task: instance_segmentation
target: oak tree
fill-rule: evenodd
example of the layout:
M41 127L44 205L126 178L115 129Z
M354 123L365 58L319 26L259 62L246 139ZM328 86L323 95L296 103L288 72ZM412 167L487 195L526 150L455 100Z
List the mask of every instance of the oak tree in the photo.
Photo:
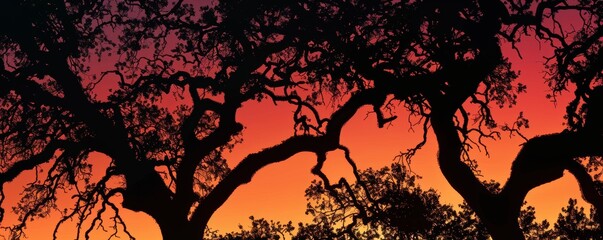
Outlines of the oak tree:
M349 149L339 143L342 129L361 107L372 106L377 124L381 127L396 119L395 109L406 111L420 123L425 139L399 157L407 160L424 145L429 131L434 132L439 149L438 160L441 172L496 239L524 239L518 220L527 192L561 177L566 169L578 178L584 198L603 212L603 201L588 170L600 166L602 134L598 125L601 63L601 3L596 1L434 0L403 1L239 0L214 3L159 0L122 2L55 0L44 2L20 0L0 2L0 50L3 54L0 66L0 118L1 160L0 186L31 170L45 173L28 184L16 211L21 220L10 230L14 238L20 237L27 222L56 208L56 193L64 188L75 191L74 203L58 224L74 218L86 239L108 211L115 214L116 224L123 224L113 199L121 195L123 208L146 213L157 222L165 239L201 239L212 215L240 185L247 183L258 170L302 152L315 152L317 163L312 170L332 192L339 183L331 184L322 170L329 151L342 150L358 177ZM568 107L568 130L528 139L515 159L510 177L499 192L491 192L476 175L477 162L472 156L470 147L486 147L482 139L497 137L497 124L490 110L496 106L513 106L525 86L514 81L518 77L502 50L502 43L513 44L531 36L550 43L556 53L549 61L552 98L572 84L576 98ZM245 102L265 100L293 107L291 137L243 158L233 168L228 167L222 153L240 142L244 127L236 119ZM583 16L576 32L566 31L557 14L567 11ZM103 172L92 171L97 162L88 155L99 152L111 160ZM174 110L161 101L173 94L177 103ZM114 63L110 69L101 69L97 61ZM99 86L110 86L113 91L102 91ZM576 158L589 160L583 166Z

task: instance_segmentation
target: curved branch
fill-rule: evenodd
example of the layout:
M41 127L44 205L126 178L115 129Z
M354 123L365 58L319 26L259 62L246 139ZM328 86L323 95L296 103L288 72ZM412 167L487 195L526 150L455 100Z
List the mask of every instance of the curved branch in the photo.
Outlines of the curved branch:
M600 188L587 171L579 162L575 161L569 161L567 165L567 170L574 175L579 184L583 199L591 204L595 207L597 220L596 221L601 225L603 225L603 197L600 192L599 188Z
M353 95L340 109L333 113L331 118L327 126L325 135L317 136L304 135L292 137L275 146L247 156L213 189L199 205L192 215L191 222L202 223L195 226L205 226L214 212L219 208L238 187L246 183L250 182L254 174L262 168L271 164L283 161L298 153L307 151L317 153L335 150L339 147L339 139L342 128L354 115L358 109L365 105L370 104L374 98L382 94L371 89Z
M5 183L11 181L25 171L33 169L37 166L47 162L51 160L57 150L62 149L68 148L72 148L76 143L62 140L54 140L49 142L43 150L27 159L22 160L18 161L9 168L4 172L0 173L0 186Z
M462 195L469 205L479 207L474 211L479 212L483 201L486 202L493 196L482 184L476 177L471 168L462 161L461 156L463 149L462 141L457 132L456 127L452 119L434 114L431 119L433 130L435 133L439 148L438 158L438 162L441 170L444 175L453 188Z

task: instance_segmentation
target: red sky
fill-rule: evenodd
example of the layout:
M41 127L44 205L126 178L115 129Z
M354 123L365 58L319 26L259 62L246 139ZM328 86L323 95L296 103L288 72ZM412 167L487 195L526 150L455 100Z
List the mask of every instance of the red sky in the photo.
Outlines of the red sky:
M306 204L303 192L313 179L318 179L309 172L316 160L313 154L299 154L284 162L271 165L257 173L250 184L240 187L214 216L210 222L210 227L224 232L238 230L238 224L248 225L250 215L285 222L309 221L311 217L304 215ZM563 116L568 94L555 105L545 98L546 94L550 93L544 82L543 56L551 54L549 49L540 49L538 42L525 40L519 46L522 51L523 59L519 59L517 54L507 49L506 54L512 61L515 69L522 71L519 80L528 86L528 92L519 97L517 106L493 111L499 123L512 122L522 110L530 122L530 128L523 132L527 138L562 130ZM351 149L353 157L361 169L369 167L378 168L389 164L398 153L416 144L420 136L420 129L415 133L410 132L403 110L398 111L399 117L391 126L381 129L377 127L374 115L365 116L369 109L363 109L343 128L342 143ZM249 103L243 106L238 120L246 126L243 137L245 141L234 148L233 152L226 155L232 167L248 153L255 152L280 142L292 134L291 115L294 109L289 106L274 106L269 100L258 103ZM527 201L536 208L537 218L554 222L562 207L566 205L568 198L577 198L582 202L576 181L570 176L566 176L562 179L533 190L527 197ZM436 163L436 149L434 138L430 134L428 143L414 159L411 166L413 171L423 177L419 182L422 188L435 188L442 196L443 202L456 205L462 201L460 197L446 182ZM484 179L493 179L503 183L509 176L511 163L523 140L518 137L510 139L506 134L501 140L489 142L490 157L481 156L478 162ZM158 228L150 217L123 210L129 228L137 239L161 239ZM333 152L328 155L325 172L333 179L352 176L349 166L343 162L342 152ZM28 235L30 239L49 239L58 215L54 214L50 218L37 220L28 227ZM25 179L32 176L23 176L6 187L8 200L3 205L8 210L13 205ZM71 239L74 233L71 226L65 226L60 233L61 239ZM102 156L96 155L96 161L106 163ZM8 215L5 224L13 217Z

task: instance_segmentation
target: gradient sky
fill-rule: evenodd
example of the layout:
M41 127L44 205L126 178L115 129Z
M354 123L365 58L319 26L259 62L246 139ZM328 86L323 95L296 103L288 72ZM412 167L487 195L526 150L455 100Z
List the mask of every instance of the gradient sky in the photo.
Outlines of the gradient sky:
M208 225L223 232L238 230L238 224L249 225L248 216L286 222L310 221L310 217L305 215L306 202L304 191L315 177L310 172L316 161L314 154L304 153L297 155L286 161L268 166L257 173L250 183L239 188L231 197L215 214ZM551 55L550 49L542 49L536 41L524 40L519 46L523 59L508 48L505 55L510 58L515 69L521 71L519 80L528 86L527 93L519 96L518 105L511 109L506 108L494 110L495 118L499 123L512 123L521 111L530 121L530 128L521 132L528 138L538 135L557 132L563 129L563 117L566 103L570 94L566 94L555 104L544 97L550 93L544 81L543 56ZM420 128L414 134L409 128L404 111L398 111L399 118L390 126L379 130L374 115L365 115L371 110L365 107L343 128L342 143L351 149L352 157L362 170L369 167L378 168L388 165L399 152L415 145L420 139ZM276 106L270 101L246 103L239 113L239 121L246 126L243 137L245 142L236 146L232 152L225 154L232 167L246 155L281 142L292 133L291 115L294 110L291 106ZM562 179L535 189L527 197L528 203L536 207L536 215L539 220L547 219L551 222L555 221L562 207L567 205L568 198L578 198L583 205L576 181L567 174ZM424 178L418 181L422 188L434 188L441 194L443 202L456 205L463 200L449 185L441 174L436 161L436 149L434 136L430 134L428 144L415 157L411 166L413 171ZM510 138L504 133L502 139L488 142L490 157L479 155L478 162L484 180L494 179L504 184L510 173L511 162L518 151L523 140L518 137ZM161 239L158 227L151 218L143 214L122 210L129 229L138 239ZM330 152L324 170L330 178L348 177L352 181L350 168L344 161L342 152ZM30 224L28 231L28 239L49 239L59 214L55 213L46 219L40 219ZM33 177L33 173L27 173L6 186L7 198L3 206L8 210L14 205L26 179ZM72 239L74 235L73 224L68 224L60 231L60 239ZM108 162L104 155L93 155L99 168ZM6 215L5 224L15 220L14 215ZM59 194L69 200L69 194Z
M222 208L218 210L210 222L211 227L229 231L237 230L239 222L245 226L249 224L248 216L252 215L285 222L289 220L298 221L310 220L309 216L304 215L306 203L304 196L304 191L314 177L309 171L316 161L313 154L298 154L287 161L269 166L256 174L251 183L243 186L237 190ZM528 138L539 135L556 132L563 130L563 116L570 93L558 98L556 105L544 97L550 92L544 81L543 57L551 54L550 49L541 49L538 42L534 40L520 43L522 59L507 47L504 52L511 60L515 69L521 71L519 80L528 86L528 92L519 96L518 105L512 108L494 109L495 118L500 123L512 123L521 111L530 121L530 128L521 132ZM374 115L365 115L371 110L367 107L363 109L345 126L342 136L342 143L350 148L353 158L361 169L369 167L378 168L390 164L395 156L400 152L415 145L420 139L420 128L414 133L410 130L403 111L397 113L401 116L390 126L379 130ZM228 155L233 163L240 159L247 153L257 151L269 145L278 143L291 132L290 113L294 110L275 107L269 102L255 103L243 109L240 121L247 126L244 143L236 147L232 154ZM568 198L581 198L577 183L571 175L566 174L562 179L535 189L529 193L526 200L535 207L538 220L547 219L551 222L555 222L562 207L567 205ZM428 143L421 152L415 156L411 166L413 171L423 177L419 182L423 188L434 188L441 194L443 202L456 205L462 202L462 198L449 185L437 166L435 139L430 133ZM507 134L503 133L501 140L488 142L490 157L477 153L479 166L484 180L494 179L504 184L510 173L511 163L524 140L519 137L510 138ZM341 152L331 152L328 156L326 171L331 180L346 177L351 180L351 169L345 162Z

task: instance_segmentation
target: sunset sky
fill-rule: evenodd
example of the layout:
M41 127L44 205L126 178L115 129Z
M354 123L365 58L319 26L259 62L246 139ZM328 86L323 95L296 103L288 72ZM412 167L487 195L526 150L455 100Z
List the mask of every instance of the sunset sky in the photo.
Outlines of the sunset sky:
M249 223L248 216L252 215L285 222L291 219L294 223L311 219L304 214L306 203L304 192L310 181L318 178L309 173L316 160L313 154L299 154L289 160L269 166L257 173L251 183L239 188L221 209L217 211L210 223L211 227L228 231L235 230L240 222L246 227ZM521 111L530 120L530 128L521 131L527 138L563 130L565 107L572 94L568 92L558 98L556 104L545 97L550 91L545 82L544 56L551 56L551 50L543 47L535 40L526 40L517 45L521 50L522 60L509 46L505 46L505 55L511 59L515 70L519 70L521 74L518 80L528 86L527 93L520 95L518 99L518 105L512 108L495 109L494 114L499 124L513 123ZM398 110L399 117L391 126L381 129L377 126L374 115L367 115L372 109L366 108L357 113L354 119L345 126L342 136L342 143L350 148L353 158L361 169L370 167L379 168L390 164L398 153L414 146L420 140L421 128L411 131L406 120L406 114L402 109ZM241 120L247 127L244 138L246 140L229 155L231 160L240 159L247 153L257 151L270 145L278 143L291 132L291 128L288 124L292 109L275 108L269 101L244 108ZM578 198L578 202L586 206L580 195L577 183L572 175L566 174L563 178L535 189L529 193L526 199L530 205L535 206L538 220L546 219L554 223L562 208L567 205L568 198ZM475 151L477 157L483 180L493 179L503 184L509 176L511 164L524 140L517 136L511 138L503 131L501 140L488 142L490 157ZM436 158L437 150L434 137L431 132L428 137L428 144L415 156L411 166L412 170L423 178L419 182L422 188L434 188L440 193L444 202L455 205L462 202L461 196L452 189L438 168ZM351 170L345 162L341 152L331 152L328 156L326 172L330 178L336 180L343 176L352 180Z
M315 155L303 152L283 162L271 165L258 172L249 184L241 186L214 215L209 224L210 228L225 232L237 230L239 224L249 226L249 216L284 222L310 221L311 217L304 214L306 207L305 190L313 179L319 179L309 171L316 162ZM530 128L521 132L528 138L539 135L562 131L565 106L572 93L566 93L554 103L544 97L550 93L544 79L544 56L551 56L551 50L540 46L535 40L524 40L519 45L523 59L505 45L505 55L511 59L514 69L522 72L518 80L527 85L527 93L519 95L517 107L494 110L494 116L498 123L512 123L521 111L530 121ZM396 155L420 142L421 128L411 131L405 110L399 108L396 113L399 117L389 126L378 128L374 114L369 114L370 108L364 108L349 122L345 125L342 136L342 144L348 147L360 169L371 167L378 168L391 164ZM292 134L292 107L288 105L276 106L270 101L249 102L238 112L239 120L246 128L243 135L244 142L225 155L232 168L246 155L279 143ZM537 188L531 192L526 199L530 205L535 206L538 220L546 219L554 223L562 207L567 205L568 198L576 198L584 206L575 180L567 173L562 179ZM429 133L428 144L413 159L411 169L423 178L418 182L423 189L434 188L440 193L444 202L453 205L461 203L462 199L449 185L438 168L436 158L437 152L434 135ZM487 141L490 158L476 152L483 180L493 179L504 184L510 173L510 166L523 141L520 137L509 138L508 134L503 132L500 141ZM129 229L137 239L161 239L159 228L149 216L122 209L123 215ZM5 186L7 199L3 205L7 211L4 226L15 220L15 216L8 214L19 198L18 194L27 180L35 176L30 172ZM345 163L341 152L336 151L329 153L325 171L331 179L347 178L352 182L350 167ZM50 217L32 222L27 229L29 239L49 239L60 214L55 212ZM75 233L73 224L67 224L60 230L59 239L72 239ZM94 158L100 168L108 163L106 157L95 153ZM69 200L69 194L60 195Z

